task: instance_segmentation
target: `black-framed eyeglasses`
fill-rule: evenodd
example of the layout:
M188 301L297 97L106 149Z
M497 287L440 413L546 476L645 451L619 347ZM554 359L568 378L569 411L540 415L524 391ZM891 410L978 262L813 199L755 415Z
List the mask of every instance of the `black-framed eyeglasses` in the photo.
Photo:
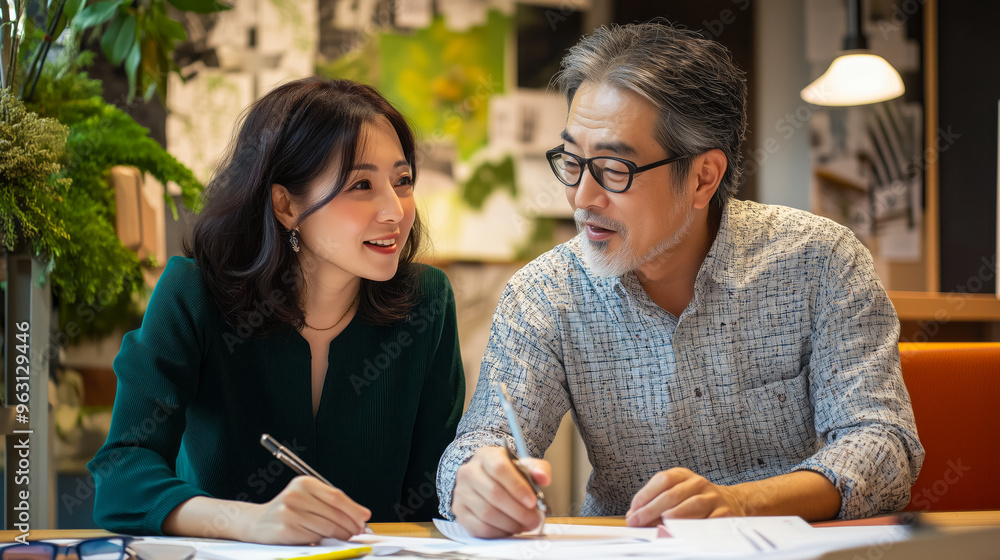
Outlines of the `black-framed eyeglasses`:
M67 545L41 541L30 541L26 544L14 544L0 548L0 560L56 560L60 554L70 555L74 553L79 560L123 560L130 553L128 545L134 539L130 537L108 537L82 540L76 543Z
M574 187L578 186L582 177L582 170L586 166L598 184L608 191L618 193L624 192L629 189L636 174L690 157L685 155L665 159L640 167L633 162L622 158L607 156L601 156L586 158L564 151L564 144L546 152L546 157L553 172L560 181L567 186Z

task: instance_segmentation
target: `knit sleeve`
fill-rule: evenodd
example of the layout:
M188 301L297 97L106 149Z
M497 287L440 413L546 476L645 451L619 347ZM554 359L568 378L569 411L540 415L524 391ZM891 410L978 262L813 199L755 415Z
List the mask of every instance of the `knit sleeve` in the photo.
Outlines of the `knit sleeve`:
M162 535L161 525L169 513L183 502L193 497L208 494L176 476L175 465L186 424L185 412L198 389L207 320L216 309L194 261L175 257L170 260L153 293L140 328L125 335L120 351L114 362L117 388L109 436L88 467L95 477L96 487L94 519L99 526L109 531L132 534Z

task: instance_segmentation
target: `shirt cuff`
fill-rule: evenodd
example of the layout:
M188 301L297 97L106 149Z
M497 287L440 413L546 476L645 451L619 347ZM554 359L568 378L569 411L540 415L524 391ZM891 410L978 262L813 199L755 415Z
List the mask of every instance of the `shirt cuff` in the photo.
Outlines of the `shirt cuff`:
M513 439L508 436L501 435L489 432L472 432L460 435L448 447L440 459L436 481L439 495L439 510L444 518L453 521L455 518L451 508L454 489L458 469L468 462L479 448L483 447L492 446L513 448Z

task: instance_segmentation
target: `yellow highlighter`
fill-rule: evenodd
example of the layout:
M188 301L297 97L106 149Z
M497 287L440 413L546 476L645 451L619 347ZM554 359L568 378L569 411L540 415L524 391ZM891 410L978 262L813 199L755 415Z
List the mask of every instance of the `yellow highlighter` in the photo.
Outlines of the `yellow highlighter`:
M298 556L281 560L340 560L358 558L368 555L372 552L371 546L358 546L352 548L327 552L304 556Z

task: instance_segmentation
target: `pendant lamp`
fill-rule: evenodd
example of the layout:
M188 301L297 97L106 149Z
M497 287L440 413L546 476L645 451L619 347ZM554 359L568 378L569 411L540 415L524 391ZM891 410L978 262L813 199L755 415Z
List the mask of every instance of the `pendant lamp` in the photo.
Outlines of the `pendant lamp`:
M883 58L868 51L867 40L862 31L861 0L847 0L847 34L844 41L844 50L831 64L827 71L801 91L801 98L811 104L827 106L846 106L861 105L885 101L901 96L905 90L900 74Z

